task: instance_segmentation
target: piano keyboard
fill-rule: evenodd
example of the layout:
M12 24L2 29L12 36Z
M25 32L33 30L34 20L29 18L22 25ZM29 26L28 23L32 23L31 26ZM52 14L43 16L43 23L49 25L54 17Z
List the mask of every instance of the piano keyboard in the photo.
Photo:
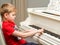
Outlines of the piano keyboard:
M60 38L59 40L60 36L60 35L58 35L49 31L45 30L45 33L39 37L41 39L48 43L50 43L50 45L60 45ZM42 29L40 27L33 25L29 25L29 26L34 28L37 29Z
M47 30L44 30L44 32L56 37L57 38L59 38L60 40L60 35L58 35L54 33ZM29 25L29 26L38 30L39 29L40 29L42 28L35 25Z
M32 36L34 37L43 45L60 45L60 35L58 35L49 31L45 30L45 32L40 36ZM28 26L23 26L24 29L34 29L35 28L37 30L42 28L39 27L34 25L30 25Z

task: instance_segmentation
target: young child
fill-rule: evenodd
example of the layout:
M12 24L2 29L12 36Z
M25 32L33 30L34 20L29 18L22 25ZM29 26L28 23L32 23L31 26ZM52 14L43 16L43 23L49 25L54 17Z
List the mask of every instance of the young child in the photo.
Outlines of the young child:
M0 9L0 13L2 18L2 29L5 39L7 45L39 45L32 42L32 43L27 42L24 38L35 35L37 33L41 34L43 31L43 29L38 30L34 30L30 31L31 30L23 32L18 31L18 28L17 30L16 25L14 21L16 16L15 13L16 15L16 9L12 4L8 3L4 4L3 4ZM19 36L20 38L21 39L18 38Z

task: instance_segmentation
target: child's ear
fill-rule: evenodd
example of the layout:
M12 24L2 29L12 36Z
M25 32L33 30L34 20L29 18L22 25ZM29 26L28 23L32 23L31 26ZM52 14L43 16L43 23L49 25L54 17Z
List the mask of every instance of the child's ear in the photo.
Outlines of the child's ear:
M8 13L5 13L4 16L6 19L8 17Z

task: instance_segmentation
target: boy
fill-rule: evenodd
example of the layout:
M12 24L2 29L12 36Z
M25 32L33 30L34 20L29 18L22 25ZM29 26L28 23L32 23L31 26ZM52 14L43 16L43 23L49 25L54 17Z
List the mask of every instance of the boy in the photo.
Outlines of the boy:
M16 15L16 9L12 4L8 3L4 4L1 6L1 7L0 11L2 19L2 29L5 39L7 45L39 45L34 43L29 43L25 40L24 39L24 38L35 35L36 33L40 33L40 35L43 31L43 29L39 30L35 30L29 31L31 30L23 32L18 31L18 29L15 24L14 20L16 16L15 13ZM20 38L21 39L18 38L19 36Z

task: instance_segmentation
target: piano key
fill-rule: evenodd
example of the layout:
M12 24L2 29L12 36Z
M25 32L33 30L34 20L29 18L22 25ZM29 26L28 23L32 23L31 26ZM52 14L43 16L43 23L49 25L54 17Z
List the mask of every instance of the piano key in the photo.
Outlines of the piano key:
M46 33L45 32L43 36L45 37L52 42L58 44L60 44L60 40L58 38L54 38L56 37L50 35Z
M44 32L56 37L57 38L59 38L60 40L60 35L58 35L54 33L47 30L44 30ZM39 29L40 29L42 28L35 25L29 25L29 26L38 30Z
M49 33L43 33L43 35L40 36L36 36L36 37L34 36L35 40L37 40L37 38L38 38L39 41L41 41L41 40L47 44L50 44L50 45L60 45L60 39L57 38L51 35ZM24 28L23 29L34 29L34 27L36 27L36 25L33 25L33 27L31 27L32 25L31 26L28 25L28 26L25 25L25 26L23 26ZM42 28L37 26L37 28L40 28L41 29ZM35 28L36 30L39 30ZM38 37L36 38L36 37Z
M59 44L60 44L60 40L57 38L56 38L53 36L49 34L47 34L48 35L50 35L48 37L51 42L53 41L54 43ZM36 28L37 28L40 29L38 28L42 29L40 27L33 25L28 25L33 27ZM45 33L43 36L45 35L46 37L46 35ZM49 33L51 33L50 31ZM46 29L46 31L47 31L47 30Z
M60 39L54 37L54 36L49 35L47 36L52 37L50 38L60 43Z
M45 45L52 45L43 39L40 39L40 37L33 36L33 39L38 41L40 44Z

